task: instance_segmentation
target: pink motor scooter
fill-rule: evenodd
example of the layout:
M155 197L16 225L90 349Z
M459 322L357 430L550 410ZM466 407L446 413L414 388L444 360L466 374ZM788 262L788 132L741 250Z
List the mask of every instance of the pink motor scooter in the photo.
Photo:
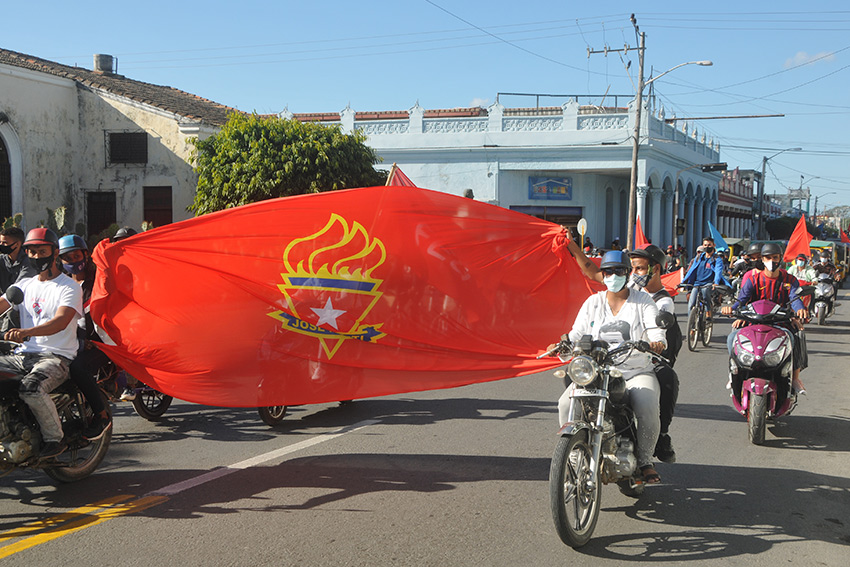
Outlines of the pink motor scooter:
M748 419L748 437L755 444L763 444L765 437L766 419L789 414L796 405L796 395L792 390L793 355L792 338L788 329L796 313L767 300L758 300L738 310L736 316L750 323L738 332L731 347L730 368L730 382L734 408Z

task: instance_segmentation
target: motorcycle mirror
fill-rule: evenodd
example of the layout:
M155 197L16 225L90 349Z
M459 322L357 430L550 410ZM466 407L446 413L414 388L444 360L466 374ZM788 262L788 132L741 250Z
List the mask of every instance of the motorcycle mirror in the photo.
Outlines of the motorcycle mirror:
M10 305L17 305L23 302L24 298L24 295L21 289L13 285L8 287L4 296L7 301Z
M659 312L656 318L656 324L659 328L666 329L673 327L676 322L675 316L673 314L666 311L659 311Z

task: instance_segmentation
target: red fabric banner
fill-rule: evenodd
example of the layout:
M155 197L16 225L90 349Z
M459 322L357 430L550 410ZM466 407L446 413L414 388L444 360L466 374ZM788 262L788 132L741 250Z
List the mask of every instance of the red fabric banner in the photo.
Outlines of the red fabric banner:
M639 214L636 218L635 227L635 250L650 243L644 234L641 226Z
M807 230L804 214L798 222L788 242L784 257L784 262L793 262L799 254L805 254L808 258L811 254L810 243L813 237Z
M844 230L840 230L840 238L842 243L850 243L850 238Z
M535 360L536 355L570 329L578 309L591 291L573 259L563 251L564 231L560 226L492 205L429 190L397 186L357 189L269 200L167 225L96 249L93 256L99 270L90 307L95 321L118 346L102 346L108 355L131 374L163 392L184 400L212 405L252 407L326 402L464 385L533 373L559 365L554 359Z
M386 184L388 186L396 186L417 187L401 170L394 162L391 168Z

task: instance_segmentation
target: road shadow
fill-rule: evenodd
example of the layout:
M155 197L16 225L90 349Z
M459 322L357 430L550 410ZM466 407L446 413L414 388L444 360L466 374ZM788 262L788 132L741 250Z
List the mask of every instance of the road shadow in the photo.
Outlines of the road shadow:
M619 511L633 518L660 526L674 526L688 528L683 532L668 530L595 538L578 552L596 557L631 562L683 562L762 553L778 543L797 541L817 541L850 547L850 518L847 511L850 506L850 479L795 470L751 467L727 467L703 465L678 464L664 469L665 484L647 489L644 495L631 506L606 509L606 512Z

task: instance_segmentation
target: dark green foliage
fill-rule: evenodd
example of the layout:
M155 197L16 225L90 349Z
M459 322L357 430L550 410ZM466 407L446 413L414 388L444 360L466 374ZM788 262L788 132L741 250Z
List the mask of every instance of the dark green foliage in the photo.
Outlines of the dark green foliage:
M383 184L387 173L376 171L373 166L379 161L374 151L365 144L365 136L359 131L349 135L343 134L339 126L327 126L272 117L268 118L234 113L219 133L206 139L194 141L199 179L195 199L189 209L198 215L271 198Z

